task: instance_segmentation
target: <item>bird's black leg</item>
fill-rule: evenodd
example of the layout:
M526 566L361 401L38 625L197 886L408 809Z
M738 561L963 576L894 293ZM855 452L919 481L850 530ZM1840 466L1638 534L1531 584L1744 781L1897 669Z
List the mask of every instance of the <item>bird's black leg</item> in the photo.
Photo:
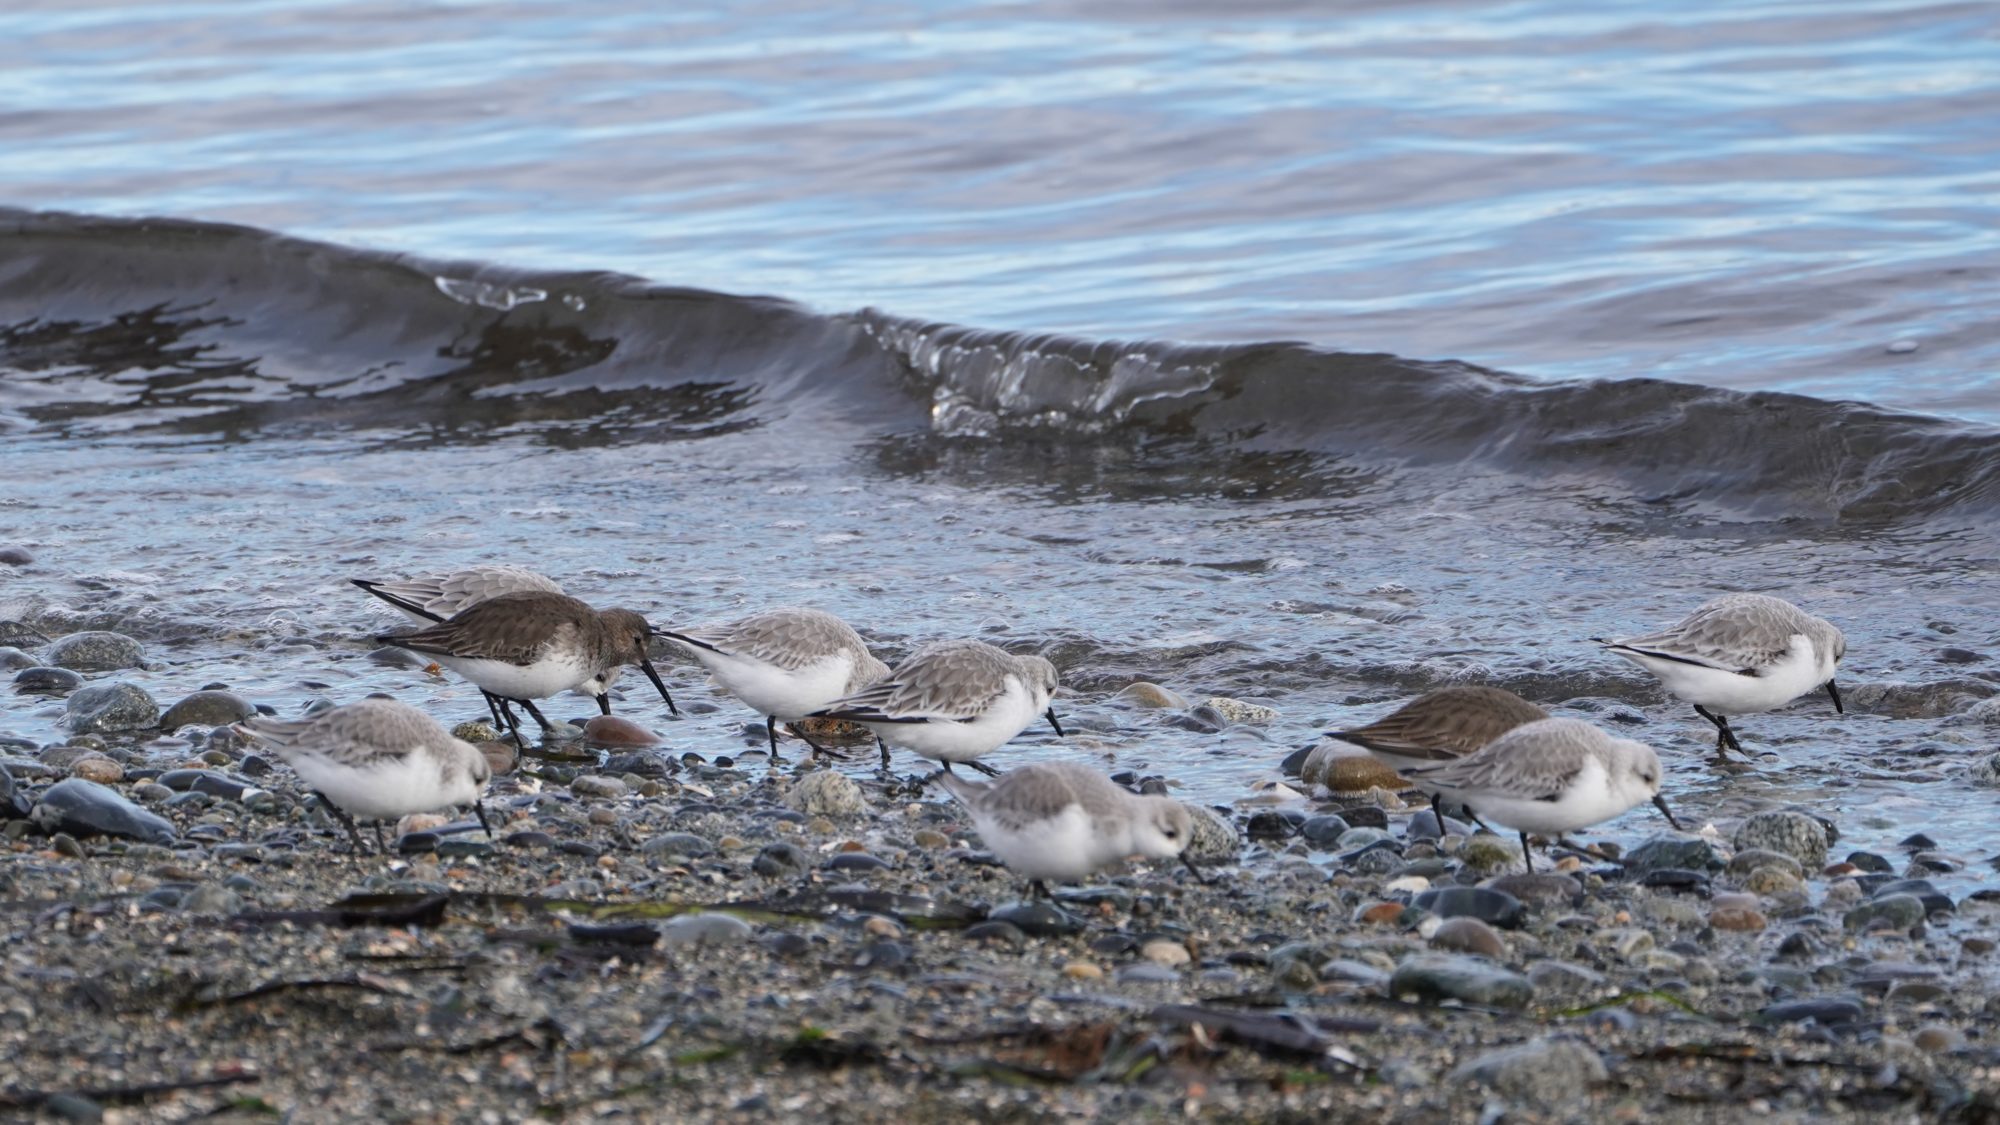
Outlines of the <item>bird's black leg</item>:
M1525 866L1528 874L1533 874L1532 856L1528 834L1524 831L1519 833L1522 846Z
M373 827L378 847L379 852L384 855L388 854L388 848L383 832L382 821L378 820L373 821Z
M966 762L968 766L990 777L999 777L1003 771L974 759Z
M499 701L499 709L506 728L515 740L518 750L524 753L526 749L525 741L522 735L517 718L504 699Z
M1031 896L1046 899L1052 899L1053 895L1044 881L1040 879L1032 879L1030 882Z
M476 816L490 839L494 839L494 833L489 820L482 800L475 800L474 809Z
M600 709L601 715L606 716L610 716L612 712L611 704L608 692L600 692L595 697Z
M531 700L520 699L513 701L519 703L540 726L545 735L553 730L553 726Z
M345 829L357 854L362 853L365 849L356 825L350 816L322 793L314 792L323 805Z
M506 724L502 717L498 698L491 693L482 690L482 696L487 705L496 731L506 730Z
M1693 707L1700 715L1716 725L1718 732L1716 751L1718 757L1726 757L1723 752L1725 747L1748 756L1741 746L1729 724L1727 717L1713 713L1701 705L1697 704Z
M887 770L891 764L891 754L885 740L878 734L877 739L878 747L880 751L881 763L884 770Z

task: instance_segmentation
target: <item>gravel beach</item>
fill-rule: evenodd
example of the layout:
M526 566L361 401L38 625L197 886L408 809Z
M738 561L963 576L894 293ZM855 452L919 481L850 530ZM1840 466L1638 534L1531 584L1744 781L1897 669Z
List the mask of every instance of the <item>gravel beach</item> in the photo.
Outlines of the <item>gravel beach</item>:
M0 883L8 956L0 982L0 1107L45 1119L502 1121L626 1116L648 1120L824 1115L837 1120L1023 1119L1048 1115L1419 1121L1993 1120L2000 1102L1995 939L2000 890L1949 898L1925 877L1955 867L1947 847L1915 837L1896 855L1855 852L1809 810L1772 810L1696 835L1661 834L1623 853L1541 855L1525 876L1515 840L1437 826L1414 795L1264 792L1210 816L1195 850L1209 883L1172 864L1134 868L1039 903L984 855L963 814L917 774L876 773L867 743L837 770L655 747L483 744L499 770L487 795L498 839L446 817L406 819L386 854L357 854L286 769L255 754L227 728L252 703L216 687L174 705L189 722L166 734L139 701L98 693L129 717L49 746L10 745ZM1172 778L1121 776L1138 789L1171 790Z

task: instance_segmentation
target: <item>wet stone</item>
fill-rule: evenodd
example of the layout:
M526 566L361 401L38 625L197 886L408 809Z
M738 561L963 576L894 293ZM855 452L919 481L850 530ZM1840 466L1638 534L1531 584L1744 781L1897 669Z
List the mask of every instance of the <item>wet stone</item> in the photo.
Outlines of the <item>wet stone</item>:
M241 721L256 713L254 708L243 698L231 692L218 690L202 690L189 695L170 707L158 722L165 730L176 730L187 725L214 727Z
M0 671L15 671L37 666L37 660L19 648L10 646L0 646Z
M805 850L794 844L786 842L777 842L765 846L752 861L753 873L769 878L787 877L804 874L812 869L812 858Z
M1523 860L1516 842L1493 835L1482 833L1467 840L1459 853L1460 860L1468 869L1481 872L1502 870L1509 867L1519 869L1523 866Z
M42 792L30 816L46 832L64 831L78 836L109 835L164 845L173 843L178 835L170 822L137 806L114 790L82 779L71 778L59 782Z
M1230 823L1212 810L1202 805L1189 802L1184 803L1190 814L1192 822L1191 838L1185 853L1187 857L1199 863L1232 860L1237 856L1240 847L1237 833Z
M114 732L154 728L158 726L159 714L157 704L147 692L133 684L118 682L106 684L94 684L80 688L68 697L65 722L73 733Z
M1028 940L1027 935L1018 927L1008 922L988 920L969 927L962 933L965 938L972 941L1004 945L1016 950L1024 949Z
M859 815L866 811L866 801L860 786L845 775L831 769L819 769L808 773L798 779L784 796L784 803L791 808L811 816L842 817Z
M1473 954L1495 958L1505 956L1506 948L1504 941L1492 927L1474 917L1462 916L1446 918L1431 935L1428 943L1435 949Z
M12 681L17 692L58 697L68 695L82 685L83 679L78 673L62 668L36 666L17 672Z
M731 915L713 912L703 912L671 918L661 928L661 941L667 945L735 944L749 938L753 928L742 920Z
M1824 865L1829 843L1829 835L1824 824L1814 816L1791 810L1768 810L1748 817L1737 829L1732 842L1739 851L1754 849L1768 850L1793 858L1804 868L1816 870Z
M204 883L188 891L179 901L178 909L188 914L211 916L226 916L240 912L242 905L240 896L230 889L216 884Z
M1713 846L1700 837L1669 835L1660 835L1648 839L1623 858L1623 866L1636 876L1655 870L1669 868L1697 871L1720 869L1723 865L1723 859Z
M1143 681L1127 686L1111 698L1110 702L1123 704L1142 709L1163 709L1182 710L1188 706L1188 701L1183 697L1159 685Z
M1504 928L1517 928L1526 912L1522 902L1506 892L1485 887L1456 886L1435 889L1421 893L1413 901L1414 905L1442 918L1466 917Z
M1115 980L1124 983L1155 984L1171 984L1180 982L1180 974L1168 967L1150 962L1143 961L1119 967L1115 974Z
M1006 922L1033 937L1053 937L1082 932L1085 928L1085 921L1076 915L1047 902L1033 901L1006 904L989 912L988 921Z
M577 776L570 784L570 791L580 797L590 798L613 799L624 796L629 792L629 788L624 781L618 778L592 774Z
M1922 904L1927 915L1943 911L1954 911L1956 907L1952 900L1926 879L1903 879L1881 885L1872 891L1871 898L1881 899L1894 895L1905 894L1917 897Z
M655 745L661 740L656 734L634 722L620 717L599 715L588 720L582 727L583 737L591 743L604 746L629 747L643 747Z
M1558 1106L1588 1098L1591 1088L1608 1080L1609 1072L1597 1052L1585 1044L1572 1039L1539 1038L1518 1045L1487 1052L1458 1067L1450 1076L1452 1083L1474 1081L1485 1084L1516 1103L1543 1107Z
M1482 881L1478 886L1511 895L1525 905L1555 905L1576 903L1583 894L1582 883L1568 875L1549 872L1526 873L1516 872L1496 876Z
M1562 961L1542 959L1531 964L1528 969L1528 979L1537 994L1554 1003L1575 1003L1589 1001L1610 990L1609 980L1605 975L1589 968Z
M1862 1019L1864 1012L1863 1005L1856 1001L1842 998L1812 998L1778 1003L1767 1006L1757 1013L1754 1021L1769 1026L1812 1021L1825 1026L1836 1027L1856 1023Z
M0 546L0 565L17 566L26 566L34 563L34 556L25 548L15 545Z
M1297 834L1304 817L1296 810L1280 810L1264 809L1251 814L1246 823L1245 832L1250 839L1261 840L1288 839Z
M825 866L828 871L861 872L885 869L891 866L888 862L866 852L842 852L831 857Z
M1419 954L1410 957L1397 967L1389 981L1389 995L1398 998L1413 997L1421 1001L1457 1000L1466 1003L1518 1009L1524 1007L1533 997L1534 989L1527 979L1483 959L1458 954Z
M556 839L548 833L536 830L511 832L502 838L502 843L510 847L526 849L546 849L555 846Z
M158 783L176 791L201 793L230 800L241 800L246 793L257 791L258 787L247 780L216 771L199 769L180 769L167 771L159 776Z
M464 835L453 835L441 839L436 848L437 855L446 858L474 858L492 855L497 849L494 843L482 838Z
M1848 932L1893 931L1906 931L1923 922L1926 914L1922 900L1913 895L1898 894L1874 899L1850 909L1843 917L1843 926Z
M1763 849L1747 849L1737 852L1728 862L1726 870L1731 876L1744 876L1763 867L1777 867L1795 876L1804 876L1804 870L1800 863L1792 856Z
M763 946L774 956L786 959L795 959L804 956L812 950L812 941L801 934L786 931L768 934L762 940Z
M700 858L713 854L714 848L706 839L690 833L677 832L665 834L648 839L639 846L643 853L669 859L684 858ZM770 848L795 847L788 844L773 844Z
M79 672L102 672L141 667L144 661L143 647L136 640L118 633L105 631L88 631L71 634L58 640L48 649L47 660L49 664Z

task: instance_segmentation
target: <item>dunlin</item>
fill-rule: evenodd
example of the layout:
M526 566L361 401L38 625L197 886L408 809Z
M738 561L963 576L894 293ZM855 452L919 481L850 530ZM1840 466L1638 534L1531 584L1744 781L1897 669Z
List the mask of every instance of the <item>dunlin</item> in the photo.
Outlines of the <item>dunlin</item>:
M1380 761L1403 774L1472 754L1519 725L1550 717L1543 709L1502 688L1468 685L1443 687L1421 695L1390 714L1363 727L1327 732L1327 736L1363 748ZM1428 789L1440 831L1446 823L1436 789Z

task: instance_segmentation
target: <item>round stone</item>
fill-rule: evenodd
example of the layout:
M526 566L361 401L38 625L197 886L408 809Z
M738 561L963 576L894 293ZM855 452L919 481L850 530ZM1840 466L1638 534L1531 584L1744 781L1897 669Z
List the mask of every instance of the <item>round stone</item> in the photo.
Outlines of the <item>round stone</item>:
M583 775L575 778L570 784L571 792L580 797L608 799L622 797L628 793L629 789L625 782L618 778L599 775Z
M1466 1003L1517 1009L1524 1007L1533 997L1534 989L1527 979L1483 959L1466 955L1437 953L1413 955L1397 967L1389 982L1389 994L1394 997L1412 997L1431 1003L1454 999Z
M1805 869L1815 870L1824 865L1829 845L1829 836L1824 825L1817 819L1807 814L1790 810L1767 810L1747 818L1737 829L1733 839L1734 846L1739 850L1763 849L1791 857Z
M47 663L80 672L101 672L140 667L144 661L143 647L134 639L118 633L105 631L87 631L67 635L54 642L48 650Z
M1144 709L1162 709L1183 710L1188 707L1188 701L1183 697L1157 684L1142 681L1131 684L1112 697L1111 702Z
M1335 793L1365 793L1377 788L1395 791L1407 788L1407 784L1400 775L1365 751L1346 743L1328 740L1317 746L1308 757L1301 772L1302 781L1322 786Z
M41 666L27 668L17 673L13 679L15 690L20 693L61 697L70 694L83 684L81 675L67 669Z
M1718 906L1711 910L1708 923L1718 930L1737 932L1760 932L1769 924L1764 915L1754 907L1744 906Z
M818 768L799 778L784 796L784 803L789 807L810 816L858 816L866 810L865 798L859 785L850 778L834 770Z
M78 759L69 766L70 775L101 784L114 784L123 780L124 770L116 761L104 756L92 754Z
M1210 697L1203 701L1203 705L1213 710L1229 722L1256 725L1266 725L1276 720L1279 715L1277 709L1225 697Z
M1236 831L1229 822L1209 808L1190 802L1183 802L1192 820L1191 838L1183 855L1199 863L1233 860L1238 853L1240 846Z
M1193 958L1183 943L1167 939L1155 939L1145 942L1140 949L1141 956L1158 965L1175 968L1189 964Z
M598 745L624 747L639 747L655 745L659 742L658 736L651 731L629 720L614 716L599 715L588 720L582 728L585 740Z
M68 697L65 721L72 733L113 732L157 728L159 721L158 706L149 694L136 685L123 682L105 684L93 684L78 689Z
M231 692L220 690L202 690L189 695L170 707L160 719L159 725L166 730L174 731L185 725L197 725L209 727L222 726L244 720L255 714L254 708L243 698Z
M1503 957L1507 951L1504 941L1492 927L1474 917L1464 916L1445 919L1430 936L1430 945L1435 949L1480 955L1495 958Z

